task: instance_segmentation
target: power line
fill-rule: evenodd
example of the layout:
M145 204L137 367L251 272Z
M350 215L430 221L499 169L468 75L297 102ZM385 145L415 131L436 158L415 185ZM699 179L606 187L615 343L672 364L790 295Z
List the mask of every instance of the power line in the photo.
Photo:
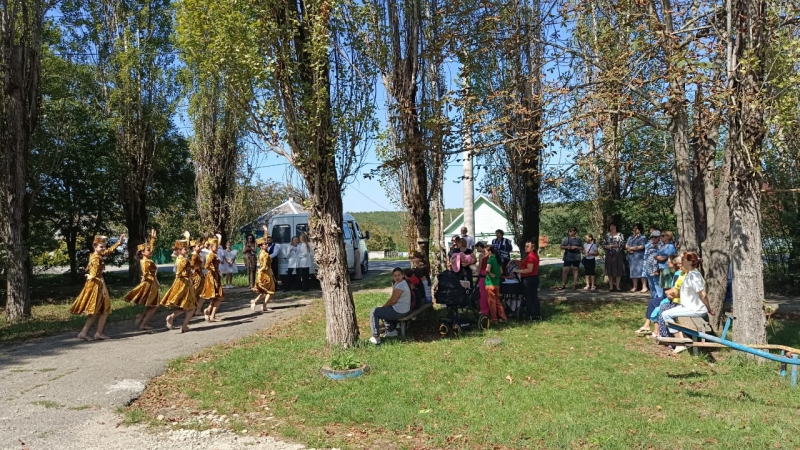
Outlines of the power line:
M378 203L363 193L352 185L348 187L351 188L373 203L380 207L382 209L386 211L391 211L382 205Z

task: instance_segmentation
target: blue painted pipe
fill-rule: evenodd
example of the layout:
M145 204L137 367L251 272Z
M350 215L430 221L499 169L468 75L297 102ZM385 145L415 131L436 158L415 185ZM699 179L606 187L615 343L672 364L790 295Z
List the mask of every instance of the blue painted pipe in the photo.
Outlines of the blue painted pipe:
M780 366L780 375L783 377L787 376L786 375L786 363L781 363ZM783 350L781 350L781 356L785 356L785 351Z
M669 328L673 328L689 335L698 337L705 340L727 346L737 350L752 354L761 357L778 362L785 363L792 366L793 377L796 378L797 366L800 362L797 354L792 358L788 358L771 354L767 352L749 347L745 345L724 339L718 338L709 334L690 329L673 322L667 322Z
M726 337L732 322L733 317L729 316L728 316L725 323L724 328L720 337L721 339L725 339Z
M794 359L795 363L792 367L791 378L792 386L796 386L797 385L798 375L798 368L797 364L800 363L800 360L798 360L798 356L799 355L795 354L792 359Z

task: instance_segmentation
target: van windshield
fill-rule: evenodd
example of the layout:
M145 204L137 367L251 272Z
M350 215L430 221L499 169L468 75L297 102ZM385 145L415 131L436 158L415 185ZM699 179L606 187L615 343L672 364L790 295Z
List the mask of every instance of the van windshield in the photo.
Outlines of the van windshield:
M291 242L291 226L287 224L277 224L273 226L271 236L274 243L280 244L287 243L287 244Z

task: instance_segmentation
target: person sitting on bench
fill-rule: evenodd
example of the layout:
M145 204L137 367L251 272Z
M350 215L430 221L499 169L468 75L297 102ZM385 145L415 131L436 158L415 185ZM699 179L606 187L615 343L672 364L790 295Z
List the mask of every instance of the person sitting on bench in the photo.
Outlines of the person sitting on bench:
M681 264L682 270L686 275L680 287L680 306L661 312L662 316L665 322L676 322L678 317L696 317L701 318L709 314L713 314L709 304L705 290L704 281L702 275L698 270L703 260L694 252L685 252L682 256ZM669 331L679 338L685 338L684 334L670 327ZM679 353L687 349L685 346L677 346L673 353Z
M396 329L398 319L409 313L411 309L411 290L409 284L405 278L403 269L398 267L393 269L392 275L393 279L393 289L392 294L388 301L381 307L373 308L370 314L370 322L372 330L372 336L368 341L374 345L380 344L380 320L384 320L386 327L385 337L395 337L399 335Z

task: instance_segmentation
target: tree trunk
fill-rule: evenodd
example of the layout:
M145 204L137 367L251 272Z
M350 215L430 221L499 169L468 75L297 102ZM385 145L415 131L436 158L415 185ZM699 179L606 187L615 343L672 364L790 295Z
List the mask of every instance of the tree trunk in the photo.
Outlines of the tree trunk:
M145 192L130 186L127 191L123 186L123 208L127 230L127 242L128 262L129 266L128 271L128 280L131 282L138 282L141 278L141 269L137 256L137 245L145 243L148 236L147 229L147 224L148 216L145 202L144 200Z
M423 157L424 148L413 153L409 164L410 184L411 182L410 194L409 212L412 222L417 233L417 251L421 252L424 256L423 260L428 262L429 258L430 226L431 220L428 198L427 173L426 164Z
M204 230L222 235L222 246L229 239L230 227L230 206L234 196L236 171L239 161L239 135L242 119L237 115L238 111L226 97L225 81L214 75L192 97L197 106L192 111L195 134L191 147L195 168L198 212Z
M70 277L72 281L76 282L79 280L77 254L77 237L78 231L74 228L67 230L64 237L66 244L70 267Z
M619 114L611 114L608 137L608 140L604 129L603 140L603 157L604 163L602 172L603 174L602 189L600 199L600 203L603 214L603 229L606 231L611 223L615 223L619 229L621 225L620 203L621 197L621 178L620 174L619 145L618 138L619 118Z
M673 175L675 182L675 196L674 211L677 222L678 237L681 251L698 251L692 189L688 121L686 110L683 104L685 100L685 91L682 84L672 82L670 88L670 103L669 107L672 118L671 133L673 137L674 151L674 166Z
M38 121L38 103L41 60L41 36L45 7L38 0L19 0L10 5L4 1L0 17L0 29L2 44L0 52L0 118L3 124L0 134L0 148L2 152L0 189L4 197L1 212L4 219L0 219L0 231L9 255L6 270L7 285L5 314L7 322L15 322L31 314L31 304L28 286L29 271L25 211L30 205L26 201L26 162L30 147L31 137Z
M764 297L760 202L760 183L749 173L737 168L737 173L734 177L730 198L731 220L731 258L733 262L733 277L732 290L734 301L733 308L736 319L735 337L738 342L749 344L763 344L767 343L765 314L763 302ZM734 161L742 156L734 154ZM734 167L742 163L734 162Z
M329 345L346 348L354 346L359 337L355 307L352 295L344 240L342 216L343 212L341 193L336 171L335 150L327 147L327 138L323 138L324 145L318 148L320 164L308 164L309 171L302 167L298 167L305 179L309 192L311 206L310 229L312 242L314 246L314 259L318 267L317 277L320 281L322 296L326 311L326 337Z
M731 239L731 220L728 202L730 187L731 144L729 143L724 150L725 155L720 175L719 191L716 197L712 193L711 197L706 197L706 202L713 212L714 222L709 222L708 237L702 244L704 259L704 270L708 300L714 314L710 315L710 322L714 330L721 330L725 322L724 307L730 263ZM712 218L712 213L707 215Z
M394 101L392 114L396 120L396 127L399 135L400 163L407 166L409 179L408 196L406 200L411 223L417 235L416 249L424 255L424 261L429 261L430 230L431 222L428 192L427 153L420 128L419 111L417 100L420 59L420 33L422 14L420 0L411 0L402 6L402 15L396 0L386 0L386 7L388 18L389 59L392 64L381 63L385 88Z
M325 335L329 345L346 348L352 347L358 340L358 330L355 305L350 287L350 275L347 268L347 253L345 252L344 235L342 228L342 200L340 186L335 182L336 176L334 168L333 173L309 174L306 179L311 199L311 239L314 245L314 260L317 264L317 274L322 290L322 300L325 305ZM327 176L333 177L325 182ZM335 168L332 160L330 167Z
M737 67L733 80L732 103L736 108L730 115L730 138L734 143L732 150L731 187L729 201L731 220L731 240L733 268L733 285L734 311L736 318L735 336L737 341L747 344L766 344L766 323L763 304L764 296L761 230L761 190L760 157L766 129L764 115L762 86L764 78L767 39L766 20L766 2L762 0L737 0L735 17L737 45L733 67Z

